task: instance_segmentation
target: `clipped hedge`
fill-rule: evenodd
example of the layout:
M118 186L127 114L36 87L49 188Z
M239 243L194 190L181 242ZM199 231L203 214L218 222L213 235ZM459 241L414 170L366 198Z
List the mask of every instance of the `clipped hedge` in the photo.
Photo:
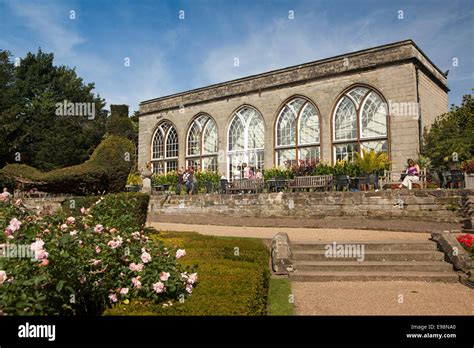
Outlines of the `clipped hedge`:
M79 215L81 208L89 209L95 202L101 201L93 208L101 220L96 222L108 226L131 227L136 229L140 229L145 225L147 217L147 213L150 196L144 193L119 193L117 194L111 194L103 196L91 196L77 197L64 201L62 205L63 212L67 215Z
M183 265L195 266L199 276L199 285L194 290L191 296L183 303L176 302L171 306L165 306L145 300L134 300L129 305L122 304L116 305L103 314L108 315L163 315L167 316L212 315L240 315L245 316L266 315L266 310L269 276L269 252L260 239L246 238L234 238L207 236L186 232L166 232L152 236L157 242L163 241L167 247L174 247L185 248L187 255L182 260ZM237 249L239 255L235 255Z
M0 172L0 176L3 174L11 180L16 182L20 179L25 179L31 182L22 184L24 189L36 188L41 191L56 193L69 193L81 195L109 192L119 192L123 190L126 184L127 177L133 163L133 157L135 153L135 146L130 140L117 136L109 136L101 142L87 161L82 164L59 169L44 173L32 167L25 165L11 164L4 167Z

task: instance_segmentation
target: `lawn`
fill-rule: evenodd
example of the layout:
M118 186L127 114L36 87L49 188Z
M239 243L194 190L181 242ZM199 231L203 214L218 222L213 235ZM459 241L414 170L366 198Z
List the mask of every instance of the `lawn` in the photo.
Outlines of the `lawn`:
M250 315L265 315L267 310L267 299L269 279L269 251L260 239L204 236L196 233L180 232L155 232L148 236L157 241L161 240L168 247L186 249L186 256L179 261L188 266L195 266L200 281L193 291L192 295L183 302L177 301L170 305L153 303L147 300L134 300L128 304L121 303L106 311L103 315Z
M272 277L270 280L268 298L268 315L281 316L294 315L294 308L292 295L291 288L291 284L288 278L280 278Z

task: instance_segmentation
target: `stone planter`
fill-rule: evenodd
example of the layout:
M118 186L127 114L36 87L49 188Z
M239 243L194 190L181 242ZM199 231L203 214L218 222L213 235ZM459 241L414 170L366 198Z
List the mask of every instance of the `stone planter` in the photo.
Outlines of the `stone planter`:
M474 173L465 173L465 188L468 189L474 189Z

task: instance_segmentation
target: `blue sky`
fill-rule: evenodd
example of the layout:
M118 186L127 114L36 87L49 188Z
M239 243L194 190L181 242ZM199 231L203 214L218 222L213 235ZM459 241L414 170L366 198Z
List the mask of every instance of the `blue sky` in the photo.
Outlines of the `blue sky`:
M18 1L0 0L0 49L7 49L15 56L23 57L28 51L36 52L38 47L55 54L55 62L73 67L86 82L95 82L96 92L106 99L108 105L120 103L130 104L131 111L137 110L140 101L245 76L410 38L421 48L442 71L450 70L448 81L450 89L449 103L459 104L462 94L471 93L474 83L474 0L369 1L263 0L192 0L184 1L144 0ZM287 18L289 10L294 11L294 19ZM75 20L70 19L70 10L75 11ZM239 58L239 67L234 66L234 57ZM453 58L457 58L459 66L453 66ZM126 58L130 58L130 67L124 64ZM184 11L184 19L179 18L180 10ZM403 11L403 19L398 19L399 11Z

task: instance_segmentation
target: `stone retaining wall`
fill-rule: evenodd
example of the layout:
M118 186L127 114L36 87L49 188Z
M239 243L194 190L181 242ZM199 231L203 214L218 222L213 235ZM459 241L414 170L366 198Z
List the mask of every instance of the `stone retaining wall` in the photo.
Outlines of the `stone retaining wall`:
M460 194L460 190L426 190L400 191L361 192L310 192L215 195L177 196L173 194L153 195L150 200L149 211L151 217L156 214L200 214L254 217L308 217L313 218L347 216L359 216L379 218L402 218L422 221L459 222L458 205ZM474 190L467 190L472 202L474 202Z

